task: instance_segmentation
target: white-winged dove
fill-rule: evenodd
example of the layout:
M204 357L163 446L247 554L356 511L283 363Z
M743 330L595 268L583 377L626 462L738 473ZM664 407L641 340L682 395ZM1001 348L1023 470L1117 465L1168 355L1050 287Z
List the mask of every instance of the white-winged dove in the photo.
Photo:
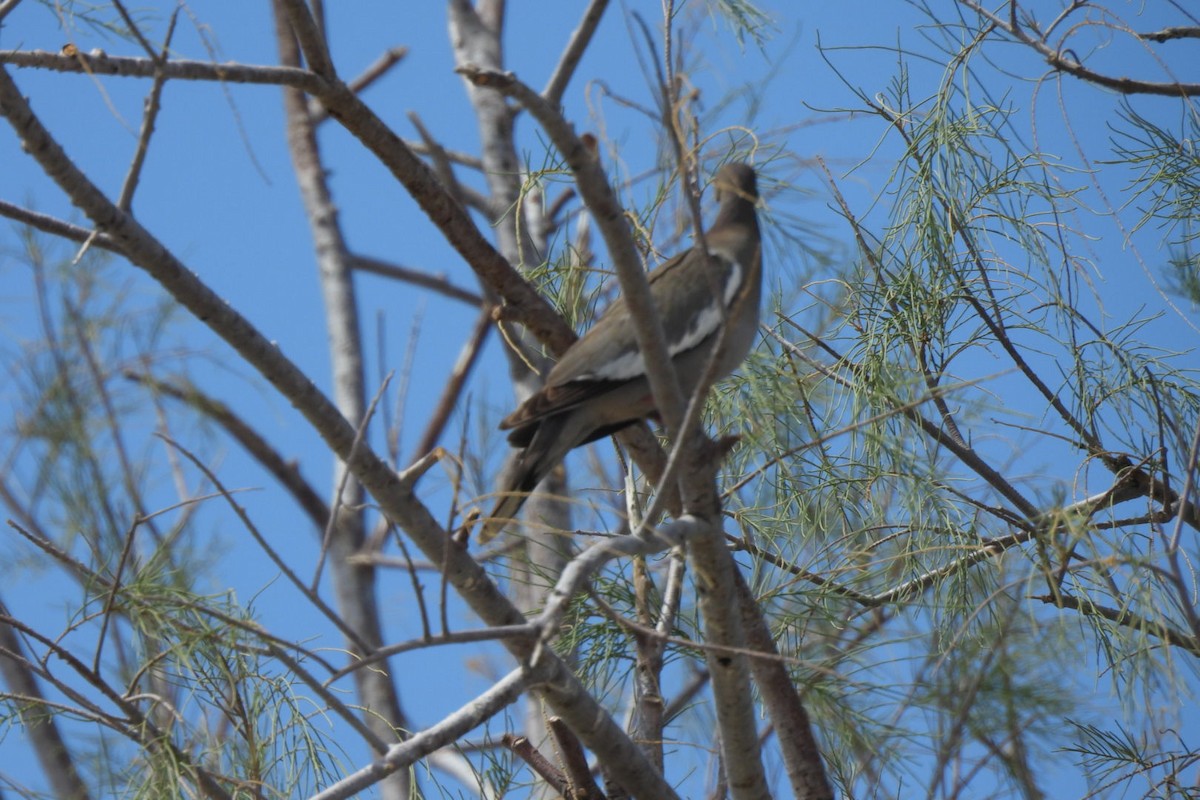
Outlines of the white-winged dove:
M550 370L543 387L500 423L511 444L523 449L509 471L497 505L483 526L479 542L491 540L515 515L536 485L574 448L613 433L655 413L655 403L624 297L617 297L590 330L563 353L561 360ZM689 399L701 377L723 325L732 326L726 336L716 377L731 373L748 354L757 333L761 292L761 240L755 209L758 198L755 171L746 164L730 163L718 170L714 183L720 204L716 219L703 238L708 253L699 245L667 261L647 276L651 295L660 316L667 344L684 397Z

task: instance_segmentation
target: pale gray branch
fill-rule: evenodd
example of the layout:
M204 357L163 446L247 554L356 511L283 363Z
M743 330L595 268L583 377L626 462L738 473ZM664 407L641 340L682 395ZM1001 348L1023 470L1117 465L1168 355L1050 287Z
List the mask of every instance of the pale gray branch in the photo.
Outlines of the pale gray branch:
M511 672L474 700L434 725L409 737L405 742L393 746L383 757L312 796L311 800L344 800L378 783L390 775L413 764L418 760L443 747L450 745L515 701L531 682L530 671L522 667Z
M601 540L572 559L565 568L547 598L544 609L534 622L540 632L539 646L545 645L557 636L571 600L583 589L593 574L614 558L635 555L649 555L682 545L687 536L695 532L703 523L694 517L685 516L657 529L646 528L639 532Z

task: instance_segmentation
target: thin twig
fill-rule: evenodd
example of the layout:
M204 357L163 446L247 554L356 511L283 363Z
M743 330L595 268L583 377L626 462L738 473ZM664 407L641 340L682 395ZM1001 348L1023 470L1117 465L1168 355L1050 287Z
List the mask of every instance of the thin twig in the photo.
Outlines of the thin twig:
M250 518L244 508L238 504L213 471L208 468L197 456L177 442L161 434L156 434L160 439L183 454L216 488L259 546L286 578L294 586L328 619L351 641L364 652L368 652L372 649L365 643L354 629L343 620L341 616L328 606L318 593L309 589L267 541Z
M182 387L159 379L147 373L127 369L123 374L126 379L143 384L155 392L180 401L217 424L241 446L257 463L271 474L293 498L318 530L325 530L330 511L327 505L315 488L305 480L297 463L286 458L267 441L261 434L223 403L193 386Z
M318 589L329 547L339 521L344 495L353 477L351 471L343 469L334 496L333 502L321 542L321 548L310 589L315 593ZM351 451L352 455L361 447L374 414L385 394L391 379L391 374L385 376L357 428Z
M439 440L450 417L457 406L464 386L482 351L493 325L491 306L484 306L452 369L424 432L416 447L415 457L432 450Z
M397 655L438 646L503 640L510 638L532 638L538 635L538 627L534 622L516 625L499 626L446 633L434 636L423 636L419 638L384 646L372 653L356 658L351 664L334 672L322 685L328 686L349 674Z
M489 218L500 216L487 196L458 181L453 170L454 160L446 149L432 134L426 127L418 114L413 110L406 115L422 139L422 151L428 155L433 164L436 173L450 194L465 206L475 209Z
M1200 658L1200 639L1186 634L1160 621L1151 620L1123 609L1115 609L1099 605L1086 598L1080 598L1058 592L1050 595L1036 596L1032 598L1047 604L1078 611L1087 616L1094 616L1106 619L1119 626L1134 629L1162 640L1173 646L1187 650Z
M409 48L402 46L387 49L361 73L346 84L350 91L360 94L381 77L408 54ZM309 104L309 113L314 125L318 125L329 118L328 111L315 100L311 100Z
M1071 55L1072 51L1061 47L1053 48L1042 39L1030 36L1025 30L992 12L973 0L957 0L963 5L971 9L1037 52L1054 69L1123 94L1146 94L1178 98L1182 96L1200 96L1200 84L1177 82L1154 82L1122 77L1116 78L1094 71L1084 66Z
M579 24L573 32L570 39L541 94L551 106L560 106L566 89L603 16L609 0L591 0Z
M118 207L128 212L132 205L133 194L137 187L148 151L149 144L161 106L161 95L167 78L161 68L156 71L151 88L144 103L143 119L134 156L117 201ZM180 8L176 7L171 16L161 52L158 56L151 54L160 66L166 63ZM123 7L118 4L118 8L125 14Z
M114 6L126 24L130 32L150 58L157 58L154 48L142 33L135 21L125 7L121 0L111 0ZM174 19L177 15L179 10L177 7L172 16L171 28L174 24ZM169 32L166 38L168 42L171 37Z

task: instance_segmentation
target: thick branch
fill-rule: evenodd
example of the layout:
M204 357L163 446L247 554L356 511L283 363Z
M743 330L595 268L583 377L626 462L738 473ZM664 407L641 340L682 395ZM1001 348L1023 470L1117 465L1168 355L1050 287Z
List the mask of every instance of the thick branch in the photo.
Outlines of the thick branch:
M30 155L97 227L110 234L130 262L150 275L185 308L214 331L300 411L327 444L333 454L344 461L377 501L382 511L409 535L428 559L443 566L442 574L475 613L489 625L520 625L526 620L464 549L447 545L447 533L387 464L369 447L354 448L355 430L305 374L247 320L207 286L134 219L117 208L68 158L34 114L7 71L0 67L0 108ZM542 668L546 683L539 690L557 714L563 718L633 796L674 798L675 792L560 659L547 652ZM518 662L529 657L533 645L517 638L501 641ZM338 111L358 103L355 97L334 90L331 103ZM381 138L396 139L379 121L379 130L372 124L364 134L379 146Z
M742 624L748 646L754 650L775 657L750 659L750 667L779 742L784 763L795 797L804 800L833 800L834 796L821 756L811 721L796 685L781 659L760 608L744 578L739 573L735 576Z
M539 122L573 172L580 195L592 214L608 248L634 328L658 411L672 440L677 440L684 406L684 400L668 353L661 321L652 302L644 268L622 208L595 154L576 135L571 125L556 108L510 73L463 66L457 70L477 85L492 88L520 102Z
M312 235L325 313L335 402L340 413L360 431L367 424L366 393L357 298L353 278L353 260L343 234L317 137L316 128L302 91L288 86L283 90L287 143ZM351 562L351 557L361 550L365 540L364 491L360 483L350 479L344 462L335 464L332 478L333 492L326 541L339 613L372 652L382 644L383 636L376 586L376 571L371 565ZM298 0L279 0L275 10L276 34L282 64L298 67L300 57L297 42L315 71L330 77L334 72L324 43L306 6ZM363 705L372 710L363 720L386 742L408 727L397 690L388 670L362 670L354 673L355 687ZM382 796L388 800L400 800L411 793L408 773L391 778L382 788Z

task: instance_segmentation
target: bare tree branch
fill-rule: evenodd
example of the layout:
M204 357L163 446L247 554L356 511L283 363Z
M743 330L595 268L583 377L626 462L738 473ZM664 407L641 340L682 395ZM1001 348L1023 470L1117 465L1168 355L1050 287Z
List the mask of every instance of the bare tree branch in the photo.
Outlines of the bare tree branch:
M315 93L323 83L322 79L307 70L287 67L223 64L177 59L160 64L154 59L111 56L99 51L89 54L66 55L37 50L29 51L0 50L0 63L19 67L48 69L60 72L131 77L154 78L160 72L167 79L291 86Z
M1150 32L1142 32L1137 34L1140 38L1161 43L1174 39L1195 38L1200 38L1200 27L1167 27L1158 31Z
M492 307L485 307L480 314L452 369L442 393L427 424L426 429L418 443L414 455L418 456L433 449L439 440L450 417L457 405L466 382L482 351L488 335L492 328Z
M413 284L476 307L483 305L485 299L479 294L455 285L444 274L433 274L383 261L375 258L364 256L356 256L353 263L355 269Z
M166 79L162 71L157 70L144 105L143 121L134 156L117 202L118 206L128 212L132 206L132 201L148 151L150 138L155 130L155 124L161 105L161 96ZM159 65L166 63L179 12L178 7L171 16L160 55L150 54ZM133 25L122 5L117 5L131 26Z
M150 275L195 316L209 326L293 404L302 413L338 458L342 458L377 501L382 511L401 527L431 561L444 565L443 574L480 618L491 625L521 625L525 619L465 551L446 544L446 533L382 459L367 447L353 452L354 429L303 373L243 317L196 277L136 221L120 211L75 166L37 118L5 69L0 67L0 109L26 147L58 185L101 229L110 232L130 262ZM547 701L580 736L584 744L607 763L626 789L635 795L673 798L677 795L559 658L547 653L541 670L547 682L539 689ZM531 647L517 639L504 639L504 645L519 661L531 655ZM339 103L351 102L348 97L336 96Z
M556 107L561 105L563 95L604 14L609 0L591 0L579 24L573 33L552 74L541 94L549 105Z
M24 696L30 700L18 710L22 726L31 741L32 749L53 792L59 797L89 800L91 793L80 777L70 750L61 734L54 715L47 713L42 705L44 698L36 677L23 657L24 648L14 629L3 619L11 614L0 598L0 673L3 677L9 694Z
M327 178L314 123L302 92L291 87L284 89L287 141L313 237L329 339L334 399L340 413L357 429L350 456L360 449L371 417L367 406L359 306L353 276L353 264ZM366 542L365 492L344 461L334 466L334 493L321 550L310 591L316 596L320 573L328 552L339 612L366 652L373 652L383 644L383 628L376 588L377 572L372 565L351 561ZM302 0L276 0L276 31L281 63L299 67L297 43L314 71L331 78L334 68L315 24ZM386 670L359 670L353 676L361 703L372 712L365 715L365 721L385 742L410 727L402 710L396 685ZM385 800L404 800L412 793L411 776L406 771L387 780L382 788Z
M306 513L316 530L325 530L330 509L315 488L304 479L295 461L288 460L257 431L222 402L206 394L194 386L181 386L158 379L145 372L126 370L123 375L129 380L143 384L153 391L183 402L199 413L215 422L243 448L253 459L274 476Z
M311 800L344 800L376 784L433 752L454 742L516 700L529 685L536 680L534 672L522 667L511 672L474 700L434 725L411 736L403 743L395 745L380 759L341 780L312 796Z
M1177 82L1156 82L1122 77L1118 78L1101 73L1084 66L1071 51L1062 47L1052 47L1045 41L1053 27L1048 28L1045 37L1032 37L1023 27L1015 22L1017 0L1011 0L1012 15L1007 19L986 9L974 0L957 0L962 4L1041 55L1053 69L1124 94L1145 94L1170 97L1191 97L1200 96L1200 84ZM1079 6L1068 7L1068 11Z
M350 91L360 94L382 77L394 66L400 62L408 53L408 47L393 47L388 49L373 62L361 73L346 84ZM328 113L317 101L309 101L309 114L314 124L318 125L328 119Z

